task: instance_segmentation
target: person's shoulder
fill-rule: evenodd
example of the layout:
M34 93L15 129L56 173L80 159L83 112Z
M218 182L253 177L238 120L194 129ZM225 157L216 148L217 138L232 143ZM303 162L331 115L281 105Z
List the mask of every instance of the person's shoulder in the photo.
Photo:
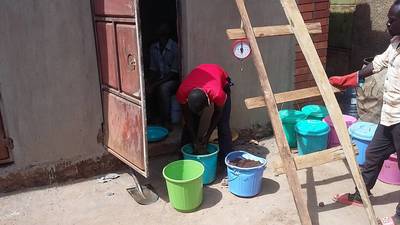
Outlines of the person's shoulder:
M177 45L177 43L174 39L170 38L169 37L168 42L169 44L173 45Z
M170 38L168 41L167 46L168 44L169 49L176 50L177 50L178 46L176 41Z

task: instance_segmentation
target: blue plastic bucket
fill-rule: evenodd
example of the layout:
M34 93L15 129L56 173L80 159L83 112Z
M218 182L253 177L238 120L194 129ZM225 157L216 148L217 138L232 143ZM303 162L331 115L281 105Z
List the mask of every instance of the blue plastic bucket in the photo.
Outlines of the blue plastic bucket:
M228 185L229 191L235 195L242 197L251 197L257 195L261 191L263 172L265 168L266 164L266 160L262 158L253 155L244 151L235 151L228 154L225 158L225 163L227 166L228 181ZM232 161L239 158L253 160L258 161L262 164L260 166L248 168L241 168L236 166L230 165L230 161Z
M340 99L338 100L343 113L344 114L358 118L357 105L357 96L356 89L354 88L348 88L342 95Z
M327 116L329 115L327 110L325 106L317 105L307 105L302 108L301 111L306 114L308 120L322 120Z
M218 145L212 144L208 144L207 147L209 154L203 155L198 155L192 154L193 152L193 146L190 144L188 144L183 146L181 150L185 159L194 160L202 163L205 168L204 174L203 177L203 183L205 184L209 184L213 182L215 180L216 176L217 161L219 149Z
M331 130L328 124L322 121L318 120L304 120L297 123L295 128L297 137L298 149L298 155L304 155L318 151L323 150L327 148L329 131Z
M372 139L374 135L378 125L373 123L365 122L359 121L361 122L357 122L350 126L350 128L348 129L353 141L356 145L359 151L359 153L356 159L359 165L363 165L365 162L365 156L366 150Z
M280 118L282 122L283 128L285 135L290 147L292 148L296 148L297 144L295 128L296 123L302 120L306 119L307 116L302 112L297 110L280 110L279 113Z

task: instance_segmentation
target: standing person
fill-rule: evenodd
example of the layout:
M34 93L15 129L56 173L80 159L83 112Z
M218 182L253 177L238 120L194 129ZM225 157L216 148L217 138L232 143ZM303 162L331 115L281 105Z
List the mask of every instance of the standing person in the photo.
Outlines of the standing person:
M182 82L176 94L178 102L182 105L185 125L182 134L181 144L184 145L190 143L194 144L194 151L197 151L197 155L206 153L206 145L214 129L218 126L218 139L220 150L219 159L223 159L228 153L232 151L232 139L230 126L229 122L231 109L231 101L230 88L232 84L228 75L219 65L213 64L203 64L198 66L190 72ZM200 119L205 108L212 104L214 104L214 110L210 124L205 134L199 134L198 131Z
M172 130L170 113L171 101L171 96L173 96L177 89L179 84L178 63L178 52L177 43L170 38L171 32L168 24L164 23L159 26L156 32L158 40L150 46L150 64L149 71L150 73L146 80L146 92L150 101L153 101L151 105L159 108L160 116L162 125Z
M361 70L348 75L331 77L329 80L332 85L341 89L357 86L360 79L362 79L382 70L384 68L388 68L385 80L383 98L383 103L380 123L373 138L366 151L366 160L362 170L362 174L368 193L374 186L384 162L390 155L396 152L400 157L400 56L400 0L396 0L391 7L388 14L388 18L387 27L388 31L392 37L390 45L385 52L380 55L375 56L374 61ZM356 189L355 193L351 194L345 194L337 197L337 201L346 204L363 204L358 190ZM396 215L386 218L381 221L382 224L391 224L400 225L400 202L396 209ZM399 161L398 165L400 169Z

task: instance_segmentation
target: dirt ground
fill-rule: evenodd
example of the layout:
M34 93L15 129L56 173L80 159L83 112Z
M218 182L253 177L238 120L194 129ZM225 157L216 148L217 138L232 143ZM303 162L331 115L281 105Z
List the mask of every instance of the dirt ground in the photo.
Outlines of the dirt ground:
M52 225L133 224L216 224L248 224L291 225L300 224L295 206L285 176L274 177L270 168L265 169L261 194L253 198L240 198L231 194L226 187L221 186L220 181L225 174L224 167L220 168L217 180L211 185L204 187L204 200L200 208L192 213L180 213L173 209L169 203L165 183L161 173L162 168L169 162L178 158L177 154L172 156L155 158L150 161L151 173L151 178L147 180L141 179L143 183L150 183L161 197L157 202L151 205L144 206L137 204L125 190L133 185L132 179L126 171L119 171L120 177L107 183L97 183L97 176L87 180L81 180L62 185L45 187L0 195L0 225ZM298 172L302 186L304 195L307 199L310 214L315 225L344 225L348 224L357 225L369 224L363 208L338 205L331 200L335 193L354 191L354 186L344 162L339 161L310 169L303 170ZM374 195L371 199L378 217L393 214L397 203L400 198L399 187L385 184L379 181L373 191ZM247 141L237 143L236 149L246 150L269 158L277 152L273 138L260 141L259 145L247 144ZM320 202L324 202L324 207L318 206Z

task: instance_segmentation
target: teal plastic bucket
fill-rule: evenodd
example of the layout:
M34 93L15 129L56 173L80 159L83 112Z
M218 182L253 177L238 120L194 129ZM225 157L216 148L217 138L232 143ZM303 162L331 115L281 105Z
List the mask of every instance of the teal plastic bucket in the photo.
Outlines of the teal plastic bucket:
M295 128L296 123L302 120L306 119L307 116L303 112L296 110L281 110L280 112L279 110L279 115L282 122L283 128L285 135L290 147L292 148L296 148L297 146L297 142Z
M296 123L296 131L298 147L298 155L304 155L318 151L326 149L328 144L328 137L330 129L329 125L323 121L317 120L304 120Z
M262 182L263 172L266 166L266 159L258 157L244 151L235 151L228 154L225 158L225 164L227 165L228 183L228 187L229 191L235 195L242 197L251 197L257 195L261 190L262 186ZM243 168L235 166L230 164L229 162L239 158L244 159L248 159L256 161L260 161L261 165L255 167L247 168Z
M216 176L216 172L218 155L219 149L218 145L212 144L208 144L207 147L209 154L203 155L198 155L192 154L193 152L193 146L190 144L188 144L183 146L181 150L185 159L194 160L199 162L203 164L205 168L205 171L203 177L203 183L205 184L209 184L213 182L215 180Z
M350 135L351 135L353 141L356 145L359 151L359 153L356 158L356 162L357 161L359 165L363 165L365 162L365 158L366 150L371 141L372 140L378 125L373 123L365 122L360 121L353 124L352 124L348 130Z
M322 120L329 115L327 110L325 106L317 105L307 105L302 108L301 111L306 114L308 120Z

